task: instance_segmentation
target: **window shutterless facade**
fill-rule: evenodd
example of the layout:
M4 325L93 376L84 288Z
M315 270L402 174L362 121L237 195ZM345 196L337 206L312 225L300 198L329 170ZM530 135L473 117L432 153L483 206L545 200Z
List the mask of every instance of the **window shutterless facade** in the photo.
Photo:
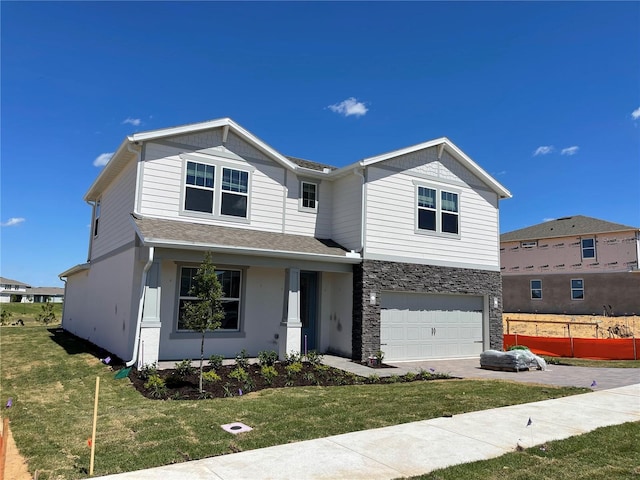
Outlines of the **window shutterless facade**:
M583 279L571 279L571 300L584 300L584 284Z
M207 214L216 217L248 218L248 209L250 193L250 172L246 170L188 160L186 164L185 184L183 209L184 213Z
M227 269L216 270L216 274L222 287L223 295L222 301L225 312L225 317L222 321L221 327L217 330L234 331L239 331L240 323L241 293L241 286L242 274L241 270ZM181 267L180 272L180 278L178 302L179 302L178 310L177 331L187 331L184 326L183 319L183 314L185 306L189 303L200 301L195 297L191 296L190 292L193 285L193 281L198 269L197 267Z
M318 188L316 183L301 181L300 192L300 208L307 210L317 210L317 196Z
M432 232L457 235L461 234L460 233L459 200L460 194L446 189L441 189L417 185L417 210L416 221L417 231Z
M531 299L542 299L542 281L540 280L530 280L530 285Z
M595 238L585 238L581 240L581 249L582 259L595 259L596 257Z

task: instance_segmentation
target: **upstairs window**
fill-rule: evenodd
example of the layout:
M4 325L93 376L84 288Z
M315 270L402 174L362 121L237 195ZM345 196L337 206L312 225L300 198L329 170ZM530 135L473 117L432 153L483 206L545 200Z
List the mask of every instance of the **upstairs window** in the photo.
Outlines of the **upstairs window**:
M221 214L226 215L240 217L247 217L248 188L248 172L244 171L227 168L223 168L222 189Z
M213 213L214 189L214 182L215 166L192 162L187 162L186 188L185 197L185 210L209 213Z
M94 226L93 233L94 237L98 236L99 228L99 222L101 211L101 202L102 201L98 200L95 205L94 220Z
M301 208L311 210L317 210L317 184L303 181L301 183L301 195L300 204Z
M459 194L444 190L439 190L432 188L422 186L418 186L417 197L417 226L418 230L437 232L458 235L460 230L459 211Z
M595 259L596 257L595 238L585 238L581 239L581 243L582 259Z
M229 217L248 218L249 184L250 179L248 171L217 165L192 161L187 161L186 168L184 199L184 211L208 214L217 217Z

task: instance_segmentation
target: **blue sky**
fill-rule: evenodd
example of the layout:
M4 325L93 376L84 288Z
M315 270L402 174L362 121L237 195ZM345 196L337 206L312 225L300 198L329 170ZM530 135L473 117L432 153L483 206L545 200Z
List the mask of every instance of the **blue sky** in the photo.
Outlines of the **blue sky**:
M1 275L38 286L59 286L58 273L86 260L91 210L81 199L101 169L100 164L131 133L229 116L283 154L340 166L368 157L446 135L515 195L501 203L501 233L555 218L580 214L640 227L640 2L439 3L435 2L377 3L229 3L1 2Z

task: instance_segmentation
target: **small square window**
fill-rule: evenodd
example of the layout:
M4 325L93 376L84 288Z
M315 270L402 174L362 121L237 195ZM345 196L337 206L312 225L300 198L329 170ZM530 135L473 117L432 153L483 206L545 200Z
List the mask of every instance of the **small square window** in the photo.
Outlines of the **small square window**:
M540 280L531 280L530 283L531 299L542 299L542 281Z
M586 238L581 240L582 259L595 259L596 257L595 238Z

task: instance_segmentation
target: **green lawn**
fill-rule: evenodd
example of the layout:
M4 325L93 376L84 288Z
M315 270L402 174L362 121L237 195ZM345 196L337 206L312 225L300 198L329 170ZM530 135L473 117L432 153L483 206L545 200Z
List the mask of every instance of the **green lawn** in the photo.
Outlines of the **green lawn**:
M547 363L551 365L564 365L585 367L608 368L640 368L640 360L595 360L575 358L559 357L544 357Z
M640 478L640 450L638 443L640 436L640 422L600 428L592 432L560 441L550 442L543 447L539 446L520 452L513 452L491 460L469 463L435 471L425 475L413 477L413 480L537 480L624 480Z
M0 303L0 312L7 312L8 316L6 322L8 326L20 319L24 322L25 326L39 325L41 323L36 320L38 314L42 313L42 303L13 303ZM52 324L59 324L62 317L62 303L52 303L56 321Z
M38 471L40 479L85 477L88 469L90 450L86 443L91 433L96 375L101 377L96 448L95 475L103 475L320 437L483 409L564 396L589 391L585 389L548 387L507 382L476 380L448 380L380 385L290 388L266 390L239 397L194 401L154 401L143 398L131 385L128 379L116 380L110 367L103 365L85 344L64 333L42 327L3 327L0 331L1 372L0 401L3 406L9 397L13 397L13 407L3 410L10 418L15 439L33 474ZM219 425L239 420L253 427L254 431L233 437L221 429Z

